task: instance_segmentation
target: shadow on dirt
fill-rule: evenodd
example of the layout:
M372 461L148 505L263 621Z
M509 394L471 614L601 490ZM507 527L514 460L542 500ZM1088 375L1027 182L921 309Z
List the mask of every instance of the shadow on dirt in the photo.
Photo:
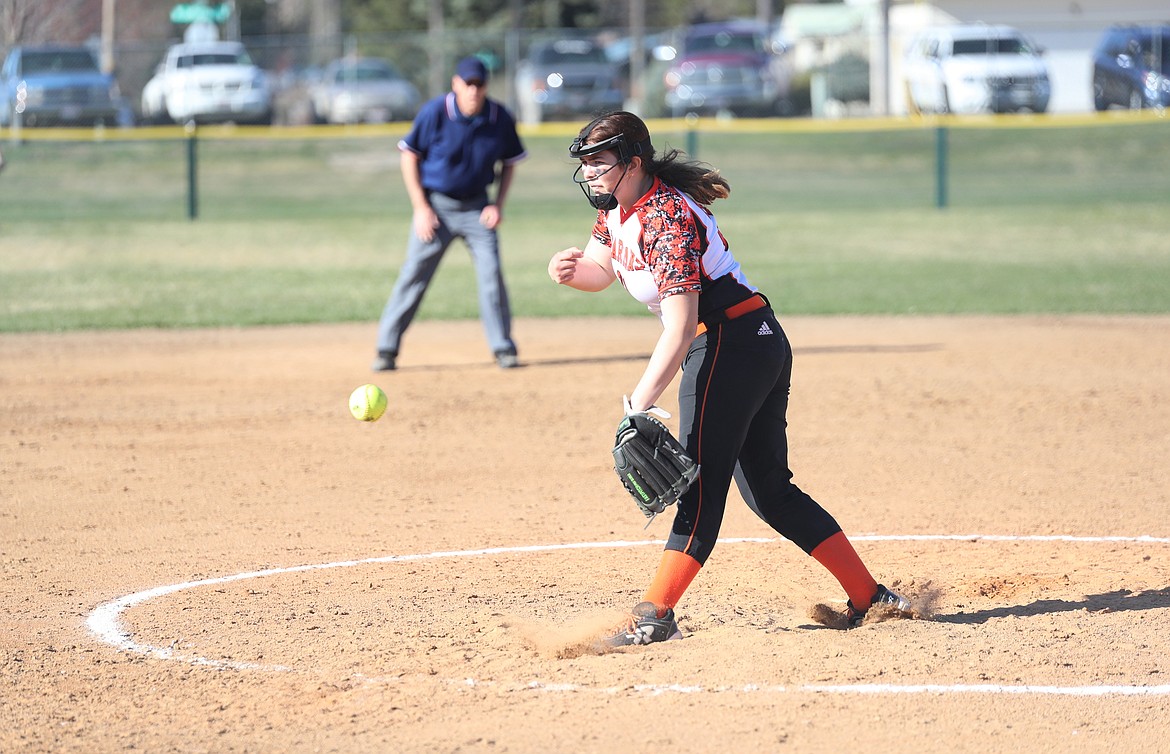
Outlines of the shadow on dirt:
M537 367L559 366L583 364L596 364L627 361L647 361L650 357L651 353L630 354L594 357L580 357L556 359L550 359L522 360L522 365Z
M850 345L795 347L793 351L795 355L808 354L838 354L873 353L916 353L943 350L942 344L910 344L908 345ZM626 361L644 361L650 359L651 353L631 354L598 357L585 357L577 358L522 360L522 365L539 367Z
M564 358L558 359L526 359L521 355L515 368L526 368L589 364L601 364L614 362L637 361L646 361L651 357L650 352L640 354L622 354L609 356ZM429 364L423 363L405 366L397 365L397 371L410 372L434 372L491 369L497 369L495 361L485 360L467 363Z
M1137 611L1170 608L1170 587L1136 592L1124 589L1087 596L1080 600L1039 600L1025 605L1009 606L967 613L937 614L931 617L931 621L958 624L980 624L994 618L1011 617L1023 617L1074 611L1105 612Z
M943 350L943 344L925 344L883 345L851 345L794 347L793 351L795 355L808 354L835 354L840 353L844 354L863 353L919 353Z
M813 346L793 349L795 355L828 354L885 353L916 353L942 350L942 344L912 344L908 345L861 345ZM647 361L651 356L650 352L638 354L618 354L607 356L540 359L527 359L521 356L518 368L535 368L590 364L599 364L630 361ZM485 368L495 366L491 361L451 364L421 364L406 366L397 366L400 371L448 371Z

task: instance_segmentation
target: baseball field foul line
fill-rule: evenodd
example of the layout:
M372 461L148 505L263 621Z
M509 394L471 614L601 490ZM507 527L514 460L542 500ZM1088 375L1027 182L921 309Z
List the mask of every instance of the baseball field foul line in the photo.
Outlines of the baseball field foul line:
M607 549L663 545L663 540L624 541L620 541L502 547L388 556L260 570L163 586L133 593L99 605L86 617L86 627L98 640L122 651L213 668L247 671L298 672L294 667L212 659L138 642L122 627L121 616L128 609L154 599L189 589L293 573L376 564L583 549ZM925 685L860 684L851 685L745 686L694 686L646 684L634 687L632 691L653 695L669 693L781 693L790 692L844 694L1017 694L1083 696L1170 696L1170 685L1152 686L1123 685L1052 686L983 684ZM855 541L1022 541L1046 542L1170 544L1170 538L1149 536L997 535L886 535L870 534L850 537ZM533 681L517 687L547 692L594 691L605 693L629 692L631 687L605 688L564 684L545 684ZM778 542L777 538L749 538L719 538L720 543L730 544ZM449 683L470 686L494 686L498 684L469 678L458 681L444 679Z
M915 685L869 684L841 685L756 685L703 687L674 684L643 684L627 687L594 688L572 684L543 684L534 681L526 685L528 689L555 692L571 691L578 692L593 690L613 694L632 691L653 695L668 693L783 693L789 692L835 694L1011 694L1097 697L1104 696L1170 696L1170 685L1152 686L1073 686L1069 687L1032 685L966 684L945 685L941 684ZM469 679L464 684L474 686L491 686L490 682L474 682Z

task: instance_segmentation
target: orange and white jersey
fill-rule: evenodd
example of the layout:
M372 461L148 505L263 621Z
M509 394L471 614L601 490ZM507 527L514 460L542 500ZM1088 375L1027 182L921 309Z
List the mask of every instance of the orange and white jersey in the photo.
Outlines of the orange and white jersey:
M609 211L600 211L591 235L610 251L614 271L625 289L657 315L661 316L660 302L668 296L684 292L699 292L699 319L709 312L722 310L746 298L757 291L745 278L711 212L682 192L656 178L649 191L626 213L619 207Z

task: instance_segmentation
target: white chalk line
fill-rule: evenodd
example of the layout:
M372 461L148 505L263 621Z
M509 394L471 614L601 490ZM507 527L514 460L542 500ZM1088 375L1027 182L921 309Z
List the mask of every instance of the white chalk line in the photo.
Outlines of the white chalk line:
M617 541L502 547L384 556L319 564L272 568L173 584L136 592L99 605L86 618L86 627L99 640L120 650L155 658L226 670L278 672L297 672L296 667L206 658L164 647L137 642L122 626L120 615L132 607L163 596L190 589L278 575L363 565L584 549L608 549L663 545L665 540ZM657 695L672 693L785 693L793 692L837 694L1016 694L1075 696L1170 696L1170 685L1151 686L1119 685L1055 686L982 684L945 684L907 685L885 684L823 685L784 685L700 686L673 684L643 684L615 687L601 687L564 683L547 684L537 681L518 684L505 684L468 678L460 681L446 680L452 684L469 687L498 687L546 692L571 692L594 691L607 694L630 693ZM1132 536L1016 535L890 535L865 534L850 536L851 541L958 541L1170 544L1170 537ZM719 538L720 544L763 543L779 542L779 538ZM358 675L364 680L382 683L400 679L380 679Z
M1170 695L1170 685L1156 686L1076 686L1070 687L1027 685L1013 686L994 684L966 685L962 684L950 685L938 684L918 685L870 684L840 685L769 685L715 686L709 687L675 684L643 684L626 687L609 687L603 688L585 687L574 684L543 684L534 681L526 685L529 689L554 692L577 692L591 690L612 694L635 692L651 695L670 693L690 694L697 693L784 693L843 694L1001 694L1097 697L1104 696L1157 696ZM480 686L487 684L468 681L468 685Z

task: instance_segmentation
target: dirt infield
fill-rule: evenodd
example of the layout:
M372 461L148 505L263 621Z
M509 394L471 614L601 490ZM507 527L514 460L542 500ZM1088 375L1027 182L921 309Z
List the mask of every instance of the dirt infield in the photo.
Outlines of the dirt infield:
M819 602L839 607L845 595L819 566L756 520L734 493L719 547L678 610L685 640L598 655L583 638L637 600L657 562L666 520L648 527L613 479L608 451L621 405L656 337L657 322L647 318L517 322L523 368L504 372L491 364L478 322L416 324L394 374L369 373L373 325L0 336L0 720L0 752L433 752L800 751L1141 752L1165 751L1170 714L1170 318L792 318L784 322L796 352L790 435L797 482L833 511L879 579L913 597L924 619L878 622L845 632L820 627L808 615ZM372 380L391 396L386 417L368 425L351 419L345 402L353 387Z

